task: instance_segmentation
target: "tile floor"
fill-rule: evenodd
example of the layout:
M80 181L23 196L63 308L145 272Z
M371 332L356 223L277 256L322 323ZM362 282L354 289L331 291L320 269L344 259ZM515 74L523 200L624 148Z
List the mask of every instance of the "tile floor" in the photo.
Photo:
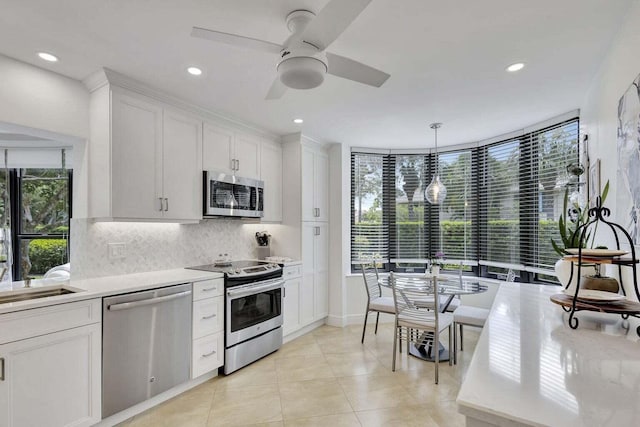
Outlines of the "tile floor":
M393 326L381 323L377 336L373 334L373 326L368 327L364 346L360 343L361 325L342 328L323 326L286 344L277 352L227 377L219 376L121 424L128 427L153 426L184 427L239 426L247 425L274 426L464 426L464 418L458 414L455 400L463 377L470 362L480 332L469 328L465 328L465 351L459 354L458 365L451 367L445 362L440 365L440 384L434 385L434 364L403 355L398 359L396 373L391 371L393 337ZM445 332L441 337L446 344L447 337Z

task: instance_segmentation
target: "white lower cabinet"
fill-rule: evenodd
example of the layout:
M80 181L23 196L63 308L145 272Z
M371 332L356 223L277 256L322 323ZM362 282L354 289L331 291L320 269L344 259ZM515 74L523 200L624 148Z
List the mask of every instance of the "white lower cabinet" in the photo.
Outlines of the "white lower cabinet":
M192 347L192 355L191 378L196 378L217 368L224 365L224 289L224 279L214 279L193 283L193 303L192 336L193 340Z
M305 323L319 320L327 316L328 312L328 223L316 222L302 222L302 259L303 263L302 274L302 286L304 294L301 298L305 305L304 310L307 310Z
M84 322L88 324L50 333L51 323L42 323L42 331L48 331L40 335L33 328L29 333L30 337L0 344L0 427L46 426L89 426L101 421L101 334L100 299L0 315L0 329L22 320L27 324L34 324L39 320L46 322L68 307L71 313L84 309L88 315ZM60 318L61 323L67 321Z
M283 306L283 335L287 335L299 329L301 324L301 317L300 290L301 286L300 265L296 266L287 266L283 268L284 289Z

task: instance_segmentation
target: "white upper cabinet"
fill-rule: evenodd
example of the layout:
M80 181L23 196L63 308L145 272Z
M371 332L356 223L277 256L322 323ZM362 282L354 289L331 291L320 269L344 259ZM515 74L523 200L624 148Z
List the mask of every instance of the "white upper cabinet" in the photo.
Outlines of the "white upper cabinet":
M175 219L191 218L198 219L202 217L202 166L201 162L202 142L202 122L195 118L165 108L163 119L163 187L162 195L166 199L164 209L164 217Z
M260 179L264 181L264 215L262 220L268 222L282 222L282 148L280 144L263 142L261 148L261 168Z
M203 166L204 170L209 170L231 174L247 178L260 179L260 150L261 142L258 138L205 121L204 128L203 155Z
M89 149L89 216L100 220L194 222L202 219L202 121L193 115L173 109L153 99L118 88L104 85L92 93L91 106L91 137Z
M203 170L216 171L233 174L235 167L234 160L234 131L205 122L203 128Z
M164 215L161 209L162 185L162 108L140 98L113 92L111 125L112 135L111 146L112 166L111 175L111 200L112 208L109 216L117 218L146 219L159 219Z
M261 141L257 138L236 131L235 142L235 150L234 157L236 160L236 174L240 176L249 178L260 179L260 155Z
M328 221L328 156L322 149L313 147L303 146L301 155L302 169L302 221L319 221L324 222Z

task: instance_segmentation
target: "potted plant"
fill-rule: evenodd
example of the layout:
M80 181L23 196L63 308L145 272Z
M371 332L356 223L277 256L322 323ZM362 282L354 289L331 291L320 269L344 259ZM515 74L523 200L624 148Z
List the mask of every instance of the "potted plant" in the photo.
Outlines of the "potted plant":
M577 277L572 277L571 271L572 267L571 262L564 260L563 257L569 253L565 249L582 247L585 248L589 246L593 247L596 236L597 226L592 230L587 230L584 240L581 241L579 231L580 227L589 222L588 208L581 208L577 202L569 202L569 189L567 188L564 195L563 211L558 222L558 228L561 241L557 242L551 238L551 243L554 249L561 257L555 264L555 270L557 278L565 288L570 288L577 285L578 281ZM609 182L608 180L603 189L601 197L601 203L605 202L609 189ZM595 270L592 266L582 271L583 275L595 274Z

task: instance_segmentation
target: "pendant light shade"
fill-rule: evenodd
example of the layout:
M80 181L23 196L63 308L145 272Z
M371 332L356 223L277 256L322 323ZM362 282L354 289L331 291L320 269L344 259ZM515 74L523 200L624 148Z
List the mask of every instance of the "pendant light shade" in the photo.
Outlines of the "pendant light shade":
M424 191L424 198L431 204L438 205L443 203L447 194L446 186L440 181L438 170L438 164L437 131L442 125L442 123L432 123L429 127L435 131L435 173L430 183Z

